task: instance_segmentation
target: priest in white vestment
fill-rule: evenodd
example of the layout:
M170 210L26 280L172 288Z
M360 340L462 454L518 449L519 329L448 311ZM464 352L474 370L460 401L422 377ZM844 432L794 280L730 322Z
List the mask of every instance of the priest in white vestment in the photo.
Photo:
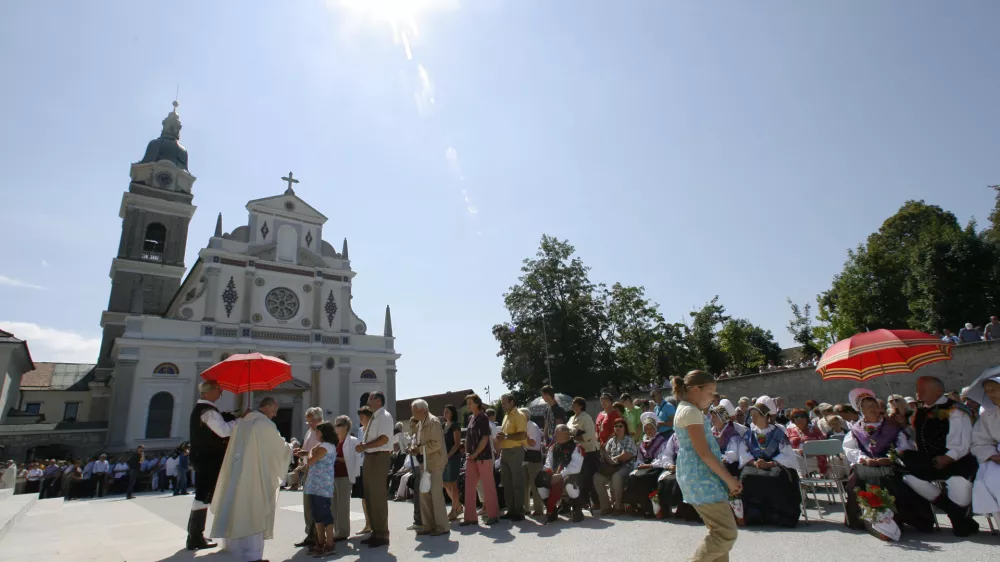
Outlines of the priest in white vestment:
M226 539L225 548L242 561L251 562L263 560L264 541L273 538L273 531L277 496L281 483L286 476L292 451L272 421L278 410L278 405L272 397L261 400L258 410L247 414L233 430L219 477L211 507L214 517L210 537Z

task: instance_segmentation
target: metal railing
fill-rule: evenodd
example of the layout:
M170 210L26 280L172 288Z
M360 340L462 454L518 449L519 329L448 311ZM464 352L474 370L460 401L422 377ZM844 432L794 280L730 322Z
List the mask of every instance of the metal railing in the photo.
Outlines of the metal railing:
M157 262L161 262L163 258L163 254L161 252L149 251L144 250L141 255L141 259L146 261Z

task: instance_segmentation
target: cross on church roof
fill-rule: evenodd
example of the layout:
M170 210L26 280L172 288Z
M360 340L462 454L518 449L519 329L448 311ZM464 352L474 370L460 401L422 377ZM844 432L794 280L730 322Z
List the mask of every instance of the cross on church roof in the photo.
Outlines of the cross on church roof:
M285 193L288 194L295 194L291 185L299 183L299 180L294 178L293 173L290 171L286 177L281 177L282 180L287 182L288 186Z

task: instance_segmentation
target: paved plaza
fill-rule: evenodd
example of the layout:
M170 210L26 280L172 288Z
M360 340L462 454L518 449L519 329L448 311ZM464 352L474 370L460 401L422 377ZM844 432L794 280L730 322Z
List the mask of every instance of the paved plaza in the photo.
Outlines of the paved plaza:
M617 560L684 561L705 532L700 524L642 520L589 518L577 525L565 521L544 527L535 517L516 524L503 524L487 529L461 528L455 523L450 537L418 537L405 529L411 522L412 504L390 503L391 548L369 549L358 544L358 537L337 545L338 553L330 559L386 561L409 561L422 559L552 561L552 549L559 550L558 560ZM144 493L131 502L118 497L68 502L58 499L38 501L0 542L0 561L64 561L137 562L199 560L206 562L228 562L235 559L226 552L212 550L193 553L184 550L185 529L192 498ZM834 513L825 521L815 521L792 530L772 528L741 530L732 561L760 561L762 555L771 562L798 561L806 559L851 559L861 556L874 560L941 561L944 556L966 562L997 560L1000 537L985 531L968 540L957 541L947 528L930 535L909 534L898 544L886 544L864 534L848 530L840 523L842 515ZM317 560L292 545L304 536L300 492L280 492L274 539L266 542L265 557L271 560ZM360 500L352 500L352 530L363 528ZM810 509L811 519L819 515Z

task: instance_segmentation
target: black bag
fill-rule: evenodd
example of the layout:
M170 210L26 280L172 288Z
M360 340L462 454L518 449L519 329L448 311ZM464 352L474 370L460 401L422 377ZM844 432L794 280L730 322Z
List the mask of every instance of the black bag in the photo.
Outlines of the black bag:
M527 449L525 452L525 462L534 463L539 463L543 462L543 457L541 451L531 449Z

